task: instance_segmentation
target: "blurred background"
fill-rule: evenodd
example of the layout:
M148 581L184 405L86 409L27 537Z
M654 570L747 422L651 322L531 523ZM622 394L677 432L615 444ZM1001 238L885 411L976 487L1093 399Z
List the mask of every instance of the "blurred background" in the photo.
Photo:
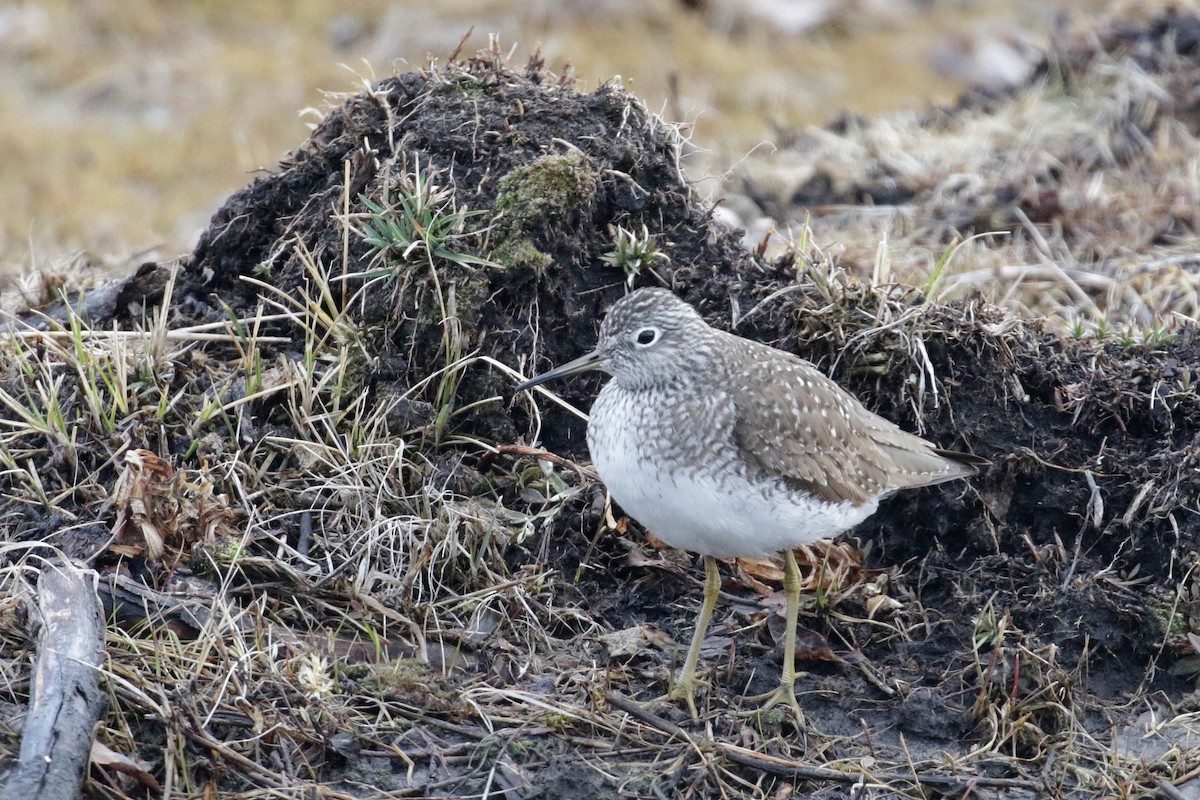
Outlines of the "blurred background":
M686 165L689 175L715 192L721 175L748 153L770 147L777 132L827 123L843 112L863 114L947 104L971 84L997 89L1024 79L1058 28L1101 13L1107 4L1098 0L642 0L535 2L468 0L334 3L317 0L173 2L149 0L44 0L0 5L0 277L73 259L111 271L188 251L224 198L302 144L335 93L358 91L364 82L421 66L429 55L444 60L472 28L463 53L486 47L492 34L519 65L539 46L550 71L575 73L586 90L615 77L668 119L689 123L697 152Z

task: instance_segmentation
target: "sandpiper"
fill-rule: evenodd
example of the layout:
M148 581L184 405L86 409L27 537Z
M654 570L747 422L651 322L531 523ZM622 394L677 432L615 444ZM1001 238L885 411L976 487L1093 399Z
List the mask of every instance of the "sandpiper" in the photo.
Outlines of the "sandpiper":
M696 664L721 586L716 558L782 554L785 562L786 630L780 687L764 697L763 709L784 701L803 720L795 692L794 654L801 579L792 548L851 529L875 512L880 500L896 490L931 485L974 475L984 460L969 454L942 450L866 409L858 400L801 357L710 327L693 308L662 288L634 290L614 304L601 325L596 350L518 385L523 391L553 379L599 368L613 375L591 408L586 437L593 463L612 496L626 512L670 546L702 554L706 574L703 602L685 663L668 697L686 701L695 719Z

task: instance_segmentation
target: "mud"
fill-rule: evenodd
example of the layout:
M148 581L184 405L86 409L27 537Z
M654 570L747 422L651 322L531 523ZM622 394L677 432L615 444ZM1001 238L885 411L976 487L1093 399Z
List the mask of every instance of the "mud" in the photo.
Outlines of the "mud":
M1189 325L1166 345L1150 348L1072 342L975 300L938 307L911 290L875 288L835 277L828 262L758 262L695 201L679 164L679 142L632 97L613 85L583 94L533 64L521 73L484 54L437 75L408 72L344 102L290 159L231 198L214 218L175 288L172 324L189 326L251 311L263 290L241 278L250 274L293 295L311 284L302 258L335 263L344 247L340 212L348 173L352 213L415 163L450 188L464 209L509 210L470 245L474 254L508 259L495 266L412 267L402 294L370 293L354 312L370 335L363 380L379 398L417 386L447 362L446 329L432 312L436 291L454 295L460 331L457 352L477 352L529 373L589 350L604 308L627 290L627 276L600 258L613 247L610 225L650 229L667 255L656 275L715 324L808 357L878 412L948 448L966 449L992 461L976 480L896 495L846 538L863 546L867 570L898 603L885 626L869 620L863 594L849 591L836 603L807 602L801 624L825 638L840 661L809 662L800 689L808 721L807 748L787 720L772 718L753 731L736 712L749 707L741 695L770 689L778 673L778 649L767 623L769 608L731 566L704 660L716 673L701 702L712 737L816 762L869 756L893 764L958 754L998 737L997 759L976 767L980 774L1042 782L1048 744L1082 730L1102 738L1129 718L1121 703L1150 690L1179 699L1191 686L1156 666L1185 652L1164 627L1165 615L1200 543L1196 498L1200 482L1200 407L1190 382L1200 371L1200 340ZM329 754L322 780L372 780L377 787L455 797L490 785L478 762L501 764L513 797L717 796L712 778L677 741L590 750L584 740L607 732L506 729L490 734L486 744L416 719L410 741L472 747L477 760L437 772L426 759L413 783L402 779L402 764ZM558 598L609 632L645 626L685 644L699 603L699 571L688 557L651 549L636 526L594 537L602 518L602 494L583 490L546 526L504 555L510 568L553 566L564 579ZM452 674L451 684L479 679L533 693L564 691L610 716L605 690L647 701L664 693L674 649L649 647L614 659L596 639L565 626L543 672L506 672L506 655L483 643L473 655L483 675ZM512 401L513 379L496 369L465 371L454 402L459 408L497 395L441 432L505 445L527 440L533 425L526 406ZM466 496L501 486L512 464L434 444L440 484ZM547 405L539 444L559 455L586 461L582 422ZM400 428L428 427L436 406L432 391L411 398L397 413ZM591 662L607 667L605 686L562 688L565 670ZM785 779L731 762L723 767L773 797ZM585 409L601 382L594 376L558 386L564 398ZM47 527L9 504L17 539L42 536ZM114 308L111 319L127 324L156 297L151 290ZM808 797L850 797L847 785L800 781ZM700 736L705 734L680 708L662 704L654 712ZM974 797L1034 797L1025 790L976 788ZM361 241L351 240L351 261L367 270L372 255ZM283 418L267 409L259 424L286 435ZM532 508L517 490L502 488L504 504ZM270 357L299 358L299 346L279 345ZM1051 769L1060 790L1070 792L1070 778ZM632 285L655 285L659 279L644 271ZM265 327L264 334L293 333L280 322Z

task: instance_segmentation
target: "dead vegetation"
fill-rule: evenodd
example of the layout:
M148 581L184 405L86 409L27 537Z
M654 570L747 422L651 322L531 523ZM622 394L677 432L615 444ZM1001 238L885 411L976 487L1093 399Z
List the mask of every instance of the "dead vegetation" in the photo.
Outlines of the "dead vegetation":
M1147 23L1122 22L1060 38L1033 78L1010 92L968 94L953 108L864 119L846 116L830 128L780 132L786 146L776 154L748 158L739 168L745 191L781 226L809 225L818 241L829 242L850 261L866 261L886 236L888 271L909 284L927 280L927 295L941 301L977 296L1032 316L1050 318L1077 337L1155 339L1181 319L1194 319L1200 309L1193 244L1197 227L1196 118L1192 91L1197 75L1191 13L1169 11Z
M362 0L349 7L318 0L294 0L286 6L216 1L179 9L147 3L82 4L73 0L10 3L0 10L0 70L8 78L0 88L0 209L0 280L56 262L79 248L107 262L109 254L120 254L108 277L124 274L128 262L166 257L191 249L216 205L258 171L269 170L323 117L321 89L341 90L419 66L428 54L446 54L473 27L475 48L493 31L526 52L541 41L547 61L557 69L572 68L590 84L620 73L651 108L694 125L702 148L723 153L706 168L692 167L693 178L716 171L771 136L771 124L821 123L843 105L871 112L952 100L966 84L934 70L930 56L950 43L990 42L1013 30L1032 40L1050 29L1054 16L1039 0L1008 0L1004 3L910 0L896 4L846 3L826 8L824 29L805 36L784 33L739 12L737 3L613 2L583 8L576 4L473 0L433 4L416 0ZM1075 15L1100 8L1105 0L1059 0Z
M535 61L517 73L494 51L383 81L337 106L291 160L231 198L183 265L151 265L112 287L12 321L2 343L0 459L5 527L0 634L6 748L30 689L23 601L40 556L55 550L95 567L109 618L103 673L110 697L86 791L92 796L177 795L308 796L809 797L1121 797L1176 792L1200 773L1194 717L1196 495L1199 343L1190 324L1161 339L1067 338L970 297L949 305L889 282L888 249L835 257L804 234L782 258L757 259L711 221L682 178L678 135L615 85L582 94ZM744 716L744 697L777 683L780 592L771 564L732 563L701 663L719 676L701 698L702 724L661 703L699 597L698 573L686 555L658 549L612 506L585 466L579 415L596 386L581 380L555 401L510 397L515 375L589 348L603 307L628 286L662 281L718 323L806 355L882 413L946 446L967 447L994 463L970 488L943 487L898 496L853 534L865 556L844 545L810 554L801 643L810 674L798 684L811 728L799 732L785 715ZM1060 63L1085 74L1097 56ZM955 266L984 256L966 247Z

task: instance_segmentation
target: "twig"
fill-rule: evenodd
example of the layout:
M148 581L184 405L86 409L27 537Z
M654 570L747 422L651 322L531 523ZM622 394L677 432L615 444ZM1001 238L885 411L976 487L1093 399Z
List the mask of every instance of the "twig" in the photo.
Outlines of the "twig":
M1169 800L1188 800L1188 796L1183 793L1172 783L1162 778L1156 784L1156 788L1160 796Z
M398 715L413 722L426 723L450 732L472 739L481 740L488 736L488 731L482 728L455 724L428 714L418 709L402 706L398 706L395 710Z
M585 479L595 482L599 480L598 474L592 469L582 466L571 460L543 449L519 445L501 445L495 449L498 455L506 455L516 457L530 457L546 461L555 465L569 468Z
M651 727L693 745L697 744L688 733L680 727L655 714L634 701L613 692L605 692L604 697L612 706L640 720Z
M189 329L169 330L164 332L92 329L83 329L78 331L64 330L29 330L5 331L4 335L25 339L38 338L71 340L77 336L86 340L122 339L137 340L148 340L159 336L170 341L237 342L243 341L246 337L231 333L208 333ZM289 343L294 341L291 337L277 336L255 336L254 341L262 343Z
M778 776L818 781L849 783L861 780L863 773L808 766L792 760L764 754L724 742L714 742L711 749L738 764ZM1036 790L1040 787L1036 782L1014 778L964 777L945 775L914 775L906 773L883 773L872 776L874 781L889 783L912 783L957 788L966 785ZM696 747L698 743L687 731L655 714L633 701L615 693L607 692L603 695L612 706L656 729Z
M782 777L798 777L803 779L842 782L855 782L863 778L862 774L824 768L808 767L798 762L760 753L727 743L717 743L714 748L734 762ZM1017 788L1035 791L1039 789L1039 784L1031 780L1013 778L963 777L948 775L934 775L903 773L879 773L871 777L874 781L882 783L912 783L957 788L967 785L1000 788Z

